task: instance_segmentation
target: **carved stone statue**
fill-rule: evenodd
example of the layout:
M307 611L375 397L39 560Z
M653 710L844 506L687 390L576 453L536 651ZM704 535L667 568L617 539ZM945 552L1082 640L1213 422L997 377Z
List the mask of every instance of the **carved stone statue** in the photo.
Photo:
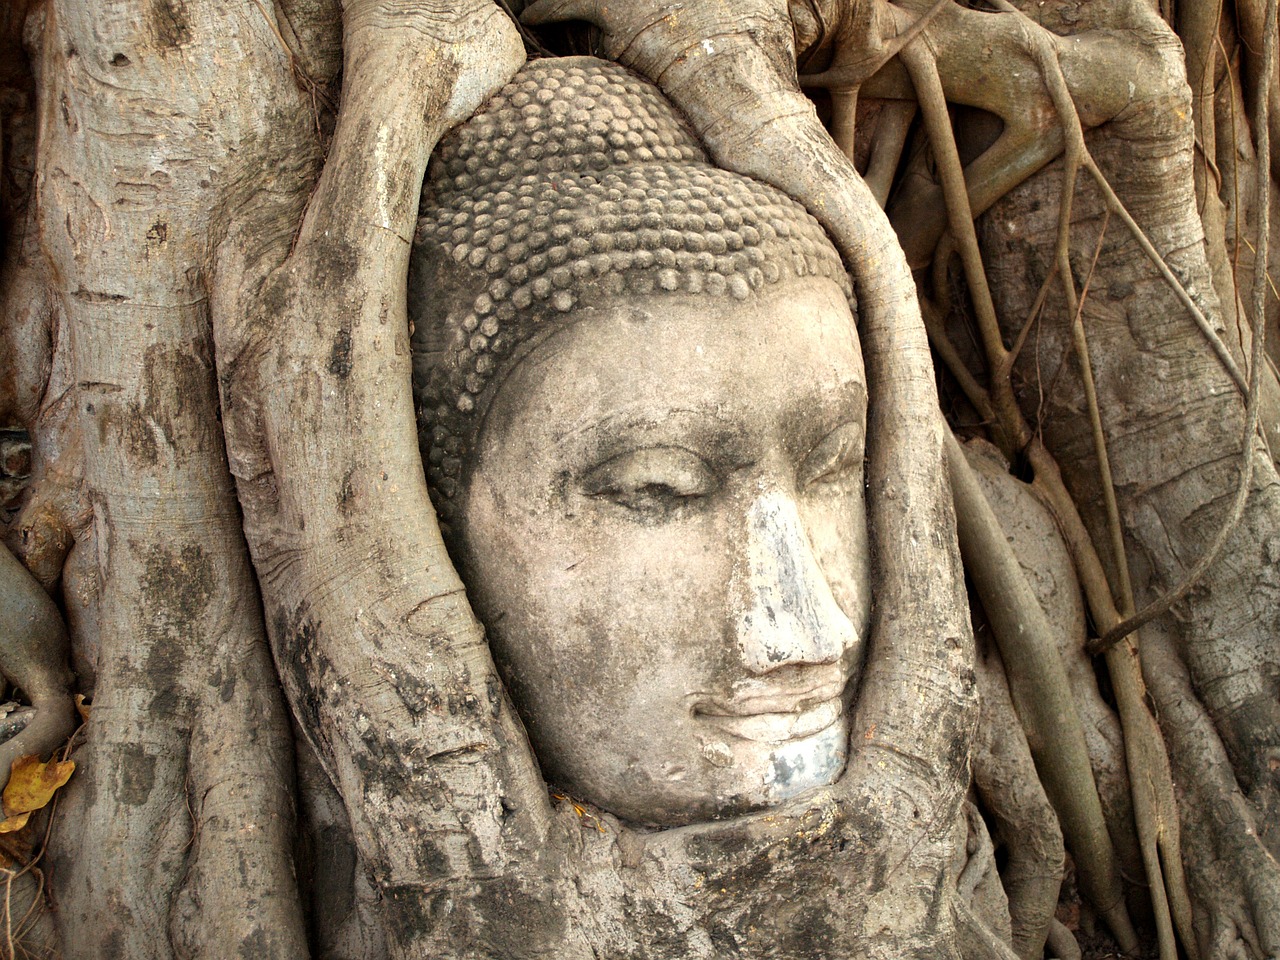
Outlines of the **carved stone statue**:
M872 597L863 490L866 384L845 269L821 227L800 205L768 186L710 165L688 126L655 88L616 65L584 58L534 61L477 116L441 144L429 172L410 295L421 440L434 500L449 527L451 550L550 782L630 822L675 825L756 809L837 780L846 764L850 701L862 662ZM414 286L450 291L449 297L414 295Z
M531 61L471 119L440 141L428 170L409 275L408 302L420 447L445 539L548 784L575 803L558 806L530 866L509 859L501 869L527 878L509 907L454 879L456 918L436 926L438 943L458 924L482 925L495 954L687 956L835 956L866 951L954 950L954 853L965 837L956 776L967 750L966 704L972 704L971 641L938 610L960 608L950 577L905 615L884 587L911 583L904 570L872 563L885 538L911 535L885 518L908 505L911 480L893 472L910 429L868 409L869 382L851 274L823 227L801 204L773 186L713 165L690 124L654 85L618 65L585 57ZM935 712L928 745L901 743L899 713ZM591 890L592 909L559 920L572 890ZM590 810L599 832L580 828L572 810ZM932 648L924 662L902 652L917 645ZM876 588L890 616L872 617ZM880 396L892 411L896 377Z

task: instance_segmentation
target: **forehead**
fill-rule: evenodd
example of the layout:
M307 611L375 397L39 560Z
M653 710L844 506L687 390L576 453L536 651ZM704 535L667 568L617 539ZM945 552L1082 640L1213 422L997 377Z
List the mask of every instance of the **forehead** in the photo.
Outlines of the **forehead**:
M659 422L675 413L690 412L736 424L739 429L774 428L784 421L828 420L861 409L865 396L865 379L855 325L844 296L835 284L817 277L769 286L744 300L703 295L656 295L586 307L523 359L498 389L481 432L483 436L533 434L552 442L610 420Z

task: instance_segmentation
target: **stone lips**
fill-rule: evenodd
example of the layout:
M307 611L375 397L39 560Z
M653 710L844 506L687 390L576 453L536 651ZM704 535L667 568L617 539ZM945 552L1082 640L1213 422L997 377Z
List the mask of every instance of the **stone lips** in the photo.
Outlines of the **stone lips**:
M667 290L746 299L752 290L785 277L823 276L836 282L853 302L845 267L819 224L800 205L772 187L713 166L685 121L653 85L615 64L591 58L533 60L475 116L441 141L429 166L411 261L409 296L418 431L432 497L446 522L489 394L507 368L584 303Z

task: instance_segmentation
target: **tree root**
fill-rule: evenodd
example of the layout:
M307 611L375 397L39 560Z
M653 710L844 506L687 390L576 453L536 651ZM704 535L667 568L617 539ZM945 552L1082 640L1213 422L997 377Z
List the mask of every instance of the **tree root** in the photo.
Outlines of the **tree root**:
M1081 960L1082 954L1079 946L1072 932L1058 920L1054 919L1051 924L1046 943L1046 951L1048 956L1061 960Z
M891 101L886 106L878 122L869 163L863 177L880 207L885 207L916 110L916 103L909 101Z
M64 811L49 850L65 956L193 954L245 950L262 957L298 957L306 948L292 860L292 744L272 668L220 424L209 302L233 276L211 277L210 240L247 221L257 232L243 249L256 252L276 238L277 222L243 213L246 196L296 191L293 169L309 156L310 119L264 24L241 5L187 4L167 39L140 26L137 11L58 5L37 48L41 107L58 102L65 122L42 127L38 169L40 240L58 310L53 368L33 437L48 483L35 479L22 529L35 531L46 512L75 535L82 475L96 536L45 551L51 581L71 563L74 574L62 578L69 614L100 623L97 689L79 770L63 793ZM287 145L288 157L267 163L266 140ZM241 56L213 63L231 34ZM272 187L259 190L257 176L270 167ZM104 71L79 69L87 60L104 65ZM111 64L128 64L128 84ZM182 70L169 56L182 45Z
M1242 518L1252 479L1254 438L1258 426L1263 375L1267 372L1265 346L1267 323L1265 304L1268 281L1268 246L1270 238L1270 176L1257 176L1255 210L1257 233L1251 317L1253 336L1249 381L1245 389L1246 401L1245 424L1241 441L1240 474L1231 510L1208 547L1180 583L1136 613L1131 610L1125 621L1108 630L1099 640L1095 650L1104 650L1119 639L1167 611L1201 581L1209 568L1217 559ZM1259 160L1264 169L1269 169L1270 147L1269 109L1270 96L1259 96L1255 120ZM1276 72L1276 4L1268 3L1264 35L1263 64L1264 75L1270 77ZM1095 399L1091 411L1100 432ZM1118 515L1113 525L1119 531Z
M951 228L957 241L978 316L979 327L990 367L1007 369L1008 362L981 258L958 155L933 57L909 46L901 55L915 81L932 143L938 158ZM1153 824L1170 820L1172 791L1168 785L1167 760L1161 762L1165 747L1141 699L1141 680L1135 665L1118 659L1108 665L1126 675L1115 680L1131 763L1146 764L1131 771L1130 782L1141 794L1154 784L1165 799L1166 815L1157 816L1154 798L1135 796L1135 810L1158 917L1167 915L1160 907L1166 898L1155 848L1158 842L1176 845L1176 828L1159 829ZM1015 400L1010 379L1003 377L991 383L991 405L1007 434L1027 444L1032 437ZM1064 488L1054 500L1056 507L1069 509L1083 536L1077 537L1077 546L1092 545ZM1160 920L1164 956L1172 958L1171 924L1166 919ZM1181 892L1180 859L1175 853L1171 858L1171 889ZM1175 898L1180 916L1189 923L1189 906L1182 894ZM1045 63L1046 83L1056 78L1062 91L1066 89L1059 70L1055 75ZM1046 483L1058 473L1037 468L1037 478ZM1112 926L1122 941L1133 932ZM1047 450L1037 448L1041 458L1047 457ZM1108 603L1111 595L1102 578ZM1069 272L1063 282L1070 287ZM1060 245L1066 228L1059 235Z
M7 781L12 762L19 757L30 754L46 757L65 742L76 726L76 712L71 696L72 675L67 665L69 645L60 614L50 597L16 558L0 545L0 622L6 625L0 633L0 666L6 678L20 688L36 709L36 715L21 733L0 745L0 784Z
M972 799L964 803L965 831L957 830L957 839L964 841L958 845L956 860L956 889L961 901L1000 939L1007 943L1012 942L1014 922L1011 916L1010 901L998 866L993 839L981 812ZM1054 821L1053 827L1059 864L1062 858L1060 834ZM1025 748L1025 740L1019 732L1016 736L1022 739L1022 755L1030 766L1030 758ZM1004 726L996 736L1000 737L1016 726L1016 719L1013 727ZM1006 692L1007 717L1012 718L1012 709ZM1049 810L1041 790L1040 809ZM1051 902L1056 902L1056 885ZM975 758L981 755L975 751Z
M1175 949L1157 847L1164 849L1169 893L1185 940L1189 938L1190 908L1182 877L1173 799L1164 744L1142 701L1142 680L1132 653L1128 657L1108 656L1126 736L1139 832L1157 914L1163 956L1172 958ZM981 336L991 370L1008 370L1010 352L1004 347L981 262L961 170L932 56L909 47L902 56L916 85L947 200L948 219L959 250L975 307ZM1028 51L1037 64L1060 118L1068 147L1068 169L1059 224L1056 265L1073 315L1079 309L1065 253L1074 170L1083 167L1093 175L1114 213L1121 218L1191 312L1226 369L1234 370L1233 360L1208 323L1107 184L1083 145L1081 127L1055 52L1041 30L1028 23ZM1052 501L1062 523L1075 529L1069 537L1084 579L1094 581L1088 593L1095 618L1107 628L1119 622L1102 569L1069 495L1059 486ZM1029 450L1041 486L1061 484L1044 448L1033 438L1016 406L1008 377L992 378L989 401L1006 435L1017 439L1021 448ZM997 6L1020 19L1025 19L1009 4L998 0ZM1119 526L1113 504L1113 541ZM1123 565L1123 552L1117 552L1117 563ZM1122 595L1132 595L1122 582Z
M960 951L963 960L1021 960L1018 955L965 906L961 903L955 907L955 919Z
M3 375L0 379L0 425L31 424L40 409L50 379L55 331L55 308L50 296L47 275L37 239L38 229L30 204L12 224L2 224L12 231L5 246L5 261L0 267L0 302L6 305L5 315L0 325L0 357L4 358ZM0 224L5 217L0 211Z
M3 532L10 548L46 590L53 592L61 577L68 554L90 524L92 513L84 483L84 447L80 430L79 392L72 367L69 328L59 309L54 311L58 319L49 375L38 409L26 423L33 441L33 469L23 494L23 504L13 524Z
M979 637L978 675L981 704L980 721L972 760L974 783L986 812L995 820L997 834L1006 849L1006 863L999 876L1008 900L1012 947L1022 960L1040 960L1060 893L1064 864L1062 830L1037 775L1032 756L1009 693L1004 669L995 651L982 651Z
M1260 837L1260 826L1254 808L1241 792L1218 733L1195 693L1186 667L1177 654L1166 623L1158 620L1149 630L1142 646L1142 666L1170 743L1182 802L1179 807L1190 843L1186 852L1198 904L1196 932L1202 954L1211 960L1239 957L1249 960L1264 960L1280 955L1280 868Z
M974 440L965 445L965 452L1017 558L1051 625L1086 736L1091 764L1109 830L1123 876L1132 882L1143 875L1143 864L1135 836L1131 790L1126 771L1122 730L1114 711L1100 693L1094 663L1084 649L1087 632L1084 605L1071 556L1066 549L1051 511L1037 496L1034 488L1011 477L1008 464L995 453L983 455L981 441Z
M962 554L989 617L1007 668L1012 693L1046 791L1059 816L1065 838L1077 862L1082 893L1106 919L1124 950L1131 952L1139 945L1125 907L1119 874L1093 778L1084 735L1051 629L1013 554L995 516L985 498L958 443L951 436L947 446Z
M314 960L387 960L388 954L378 895L371 887L366 865L361 861L352 832L351 821L339 795L304 736L297 735L297 751L300 848L299 866L300 888L308 907L310 940L319 947Z

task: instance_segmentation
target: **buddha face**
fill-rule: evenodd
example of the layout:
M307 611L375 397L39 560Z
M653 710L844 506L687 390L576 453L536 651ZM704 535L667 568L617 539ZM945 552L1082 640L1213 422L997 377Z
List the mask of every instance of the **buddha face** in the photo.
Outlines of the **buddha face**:
M496 391L477 439L457 530L463 571L492 648L550 782L629 821L672 826L762 807L836 780L845 763L854 675L861 663L871 600L862 472L867 389L853 320L840 290L828 280L813 279L768 286L746 299L665 293L585 307L522 359Z

